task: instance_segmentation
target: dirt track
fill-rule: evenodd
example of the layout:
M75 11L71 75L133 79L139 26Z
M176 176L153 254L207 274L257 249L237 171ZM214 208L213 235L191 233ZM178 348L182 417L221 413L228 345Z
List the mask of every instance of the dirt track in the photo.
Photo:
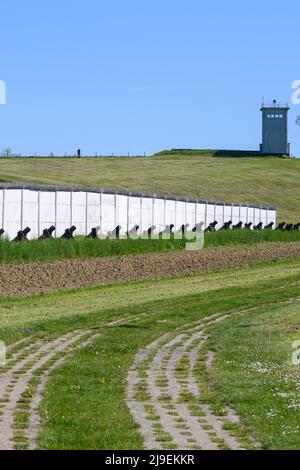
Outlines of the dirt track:
M4 265L0 267L0 296L22 296L97 285L156 278L163 276L171 276L190 273L211 271L217 269L242 266L261 261L300 258L300 243L269 243L246 247L216 248L197 251L186 251L174 253L154 254L108 258L100 258L84 260L71 260L49 263L35 263L23 265Z
M128 374L126 402L135 421L140 427L146 449L161 449L166 450L172 448L183 450L222 450L226 449L237 450L245 449L245 443L239 442L238 436L233 436L228 430L241 421L233 409L227 407L220 417L211 407L210 403L206 403L203 384L198 368L206 355L205 367L209 368L208 360L209 356L203 349L209 335L209 328L230 318L220 313L185 325L165 334L139 351ZM251 436L247 436L251 448L256 448L256 443L252 440ZM159 431L156 424L160 426ZM168 399L166 404L166 395Z

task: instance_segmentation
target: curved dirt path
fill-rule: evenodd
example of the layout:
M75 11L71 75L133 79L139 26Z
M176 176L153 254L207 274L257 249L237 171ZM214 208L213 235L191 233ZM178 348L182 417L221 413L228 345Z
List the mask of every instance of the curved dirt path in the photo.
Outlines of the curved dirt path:
M79 347L84 347L100 334L88 331L76 331L51 340L47 338L39 339L32 337L19 341L8 348L7 365L0 369L0 450L27 449L36 449L36 441L39 428L39 417L38 408L44 388L51 372L60 365Z
M238 423L239 419L233 410L226 409L223 416L216 416L209 405L202 402L201 389L196 374L199 353L207 339L205 329L227 319L226 315L216 315L190 325L174 334L166 334L138 353L128 376L127 404L136 422L140 425L146 449L178 449L182 450L195 449L212 450L225 449L240 450L244 447L228 430L230 426ZM211 366L212 356L210 352L204 364Z
M300 259L300 243L278 243L272 242L248 246L211 248L195 251L186 251L129 256L100 258L81 260L70 260L48 263L36 263L17 265L0 265L0 296L21 296L73 289L84 287L149 279L160 277L173 276L194 273L207 272L219 269L244 266L258 262L285 259Z
M40 427L40 417L39 408L43 393L52 372L61 365L79 348L85 347L101 335L101 328L118 326L123 323L129 323L143 318L146 315L142 313L137 315L124 316L116 320L105 323L96 329L74 331L57 338L52 339L48 337L40 338L32 336L22 339L7 347L7 358L6 365L0 368L0 450L28 449L32 450L37 448L37 439Z

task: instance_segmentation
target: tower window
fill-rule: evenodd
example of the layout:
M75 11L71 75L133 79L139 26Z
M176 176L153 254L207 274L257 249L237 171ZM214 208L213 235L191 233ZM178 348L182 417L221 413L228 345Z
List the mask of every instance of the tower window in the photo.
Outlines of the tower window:
M269 119L283 119L284 117L284 115L282 114L268 114L265 116Z

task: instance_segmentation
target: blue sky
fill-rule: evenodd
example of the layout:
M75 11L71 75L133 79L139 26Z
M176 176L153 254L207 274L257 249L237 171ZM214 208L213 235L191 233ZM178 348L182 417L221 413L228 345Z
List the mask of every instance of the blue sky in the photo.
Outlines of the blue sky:
M259 109L262 95L268 100L291 101L291 83L300 78L299 61L299 4L294 0L285 2L265 0L240 1L162 0L84 0L1 0L0 59L0 80L5 81L7 88L7 104L0 107L0 149L11 146L16 153L31 154L73 154L80 145L84 154L144 154L170 148L204 148L257 149L261 140L261 118ZM300 128L295 125L296 116L300 114L300 106L292 105L290 115L290 138L293 153L300 156Z

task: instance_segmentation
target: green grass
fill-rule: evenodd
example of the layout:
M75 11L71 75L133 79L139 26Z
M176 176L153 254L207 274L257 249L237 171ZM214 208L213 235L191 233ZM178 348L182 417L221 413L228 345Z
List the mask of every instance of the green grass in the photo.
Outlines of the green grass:
M256 297L252 299L249 295L249 289L242 290L238 288L214 291L214 303L211 295L177 297L171 302L165 301L159 306L155 303L151 302L142 306L143 313L147 312L147 318L125 325L103 331L103 337L86 351L77 355L61 369L59 373L55 374L47 390L43 405L44 426L40 442L42 448L50 449L55 448L131 449L141 446L137 431L129 416L123 400L125 383L127 372L138 350L166 331L198 318L217 312L244 308L246 304L255 306L284 299L296 292L295 287L288 287L282 291L280 282L276 286L271 283L267 285L255 285ZM124 309L117 314L140 314L140 306L134 310ZM281 448L280 431L277 435L277 448ZM290 419L285 415L285 426L289 426ZM299 445L299 437L295 436L294 445ZM272 387L269 391L269 400L272 400ZM157 323L162 319L167 320L166 324ZM65 395L69 397L68 403L64 400ZM61 424L60 416L65 416ZM259 393L255 399L259 402ZM259 418L255 425L259 427ZM268 288L268 296L264 295Z
M299 326L300 310L299 300L289 304L259 309L255 312L233 320L222 326L213 329L209 346L217 352L217 360L212 372L211 382L214 390L213 400L233 407L243 418L243 422L257 437L265 449L289 449L300 450L300 436L299 432L300 418L300 401L299 397L300 367L292 364L293 342L300 339L300 330Z
M100 187L111 187L152 192L172 195L185 196L222 201L258 204L267 204L277 207L279 219L295 223L300 219L300 180L299 176L300 166L300 159L284 159L271 157L255 158L219 158L213 157L213 151L195 151L191 155L177 154L158 155L146 158L90 158L86 159L14 158L0 159L0 168L1 182L24 182L58 184L76 184Z
M259 231L237 230L221 230L205 234L205 248L216 246L227 246L248 245L266 242L296 242L300 241L300 231L288 232L289 231L266 230Z
M157 252L167 252L183 250L185 247L185 240L178 240L173 238L169 240L157 239L150 240L146 239L140 239L136 240L128 239L111 240L101 239L96 240L77 237L72 240L56 239L27 241L19 243L12 243L6 240L0 240L0 264L17 264L35 262L49 262L57 260L74 259L83 259L101 257L141 254ZM248 231L244 230L234 231L225 230L205 234L205 241L204 248L224 246L229 246L250 245L265 242L300 242L300 231L296 232L289 232L269 230L261 231Z
M272 314L278 303L299 296L300 278L300 260L267 264L245 269L167 279L85 289L68 293L50 294L22 299L0 299L0 324L1 338L9 342L33 334L40 336L58 335L81 328L98 328L103 335L91 345L78 352L51 375L42 404L42 431L40 437L40 447L44 449L130 449L142 448L142 440L124 402L124 396L127 372L137 351L165 332L201 318L222 312L231 314L249 307L256 308L241 326L233 323L233 327L216 327L213 343L218 353L218 344L223 348L223 334L227 335L224 353L235 358L233 384L238 383L238 376L248 372L243 370L249 352L249 361L253 361L258 353L263 357L270 356L277 365L276 371L284 371L282 375L276 373L276 381L272 374L268 377L268 384L262 390L270 404L274 394L285 386L285 376L286 354L282 353L281 344L288 344L295 335L289 332L291 318L294 322L298 314L288 315L282 311L273 322ZM246 400L251 404L250 387L255 387L257 383L239 381L243 388L239 394L230 385L230 375L226 369L227 377L223 382L223 373L217 374L215 379L218 384L218 400L226 399L232 404L231 397L245 424L259 436L266 447L285 448L288 443L280 431L300 423L291 412L285 414L279 425L267 428L271 437L265 439L265 408L260 404L261 394L253 391L252 414L257 412L257 418L250 420ZM107 321L129 317L131 321L126 320L122 325L106 328ZM289 444L299 448L299 433L295 434ZM275 351L279 333L281 340L279 354ZM264 334L261 324L266 326L268 334ZM246 328L250 321L252 329ZM298 372L294 371L295 378Z
M97 240L77 237L73 240L55 239L26 241L19 243L13 243L6 240L0 240L0 264L13 264L35 262L42 262L67 259L83 259L96 257L119 256L124 255L160 252L176 251L184 248L185 244L183 240L165 240L161 239L155 240L141 239L135 240L129 239L109 240L99 239Z

